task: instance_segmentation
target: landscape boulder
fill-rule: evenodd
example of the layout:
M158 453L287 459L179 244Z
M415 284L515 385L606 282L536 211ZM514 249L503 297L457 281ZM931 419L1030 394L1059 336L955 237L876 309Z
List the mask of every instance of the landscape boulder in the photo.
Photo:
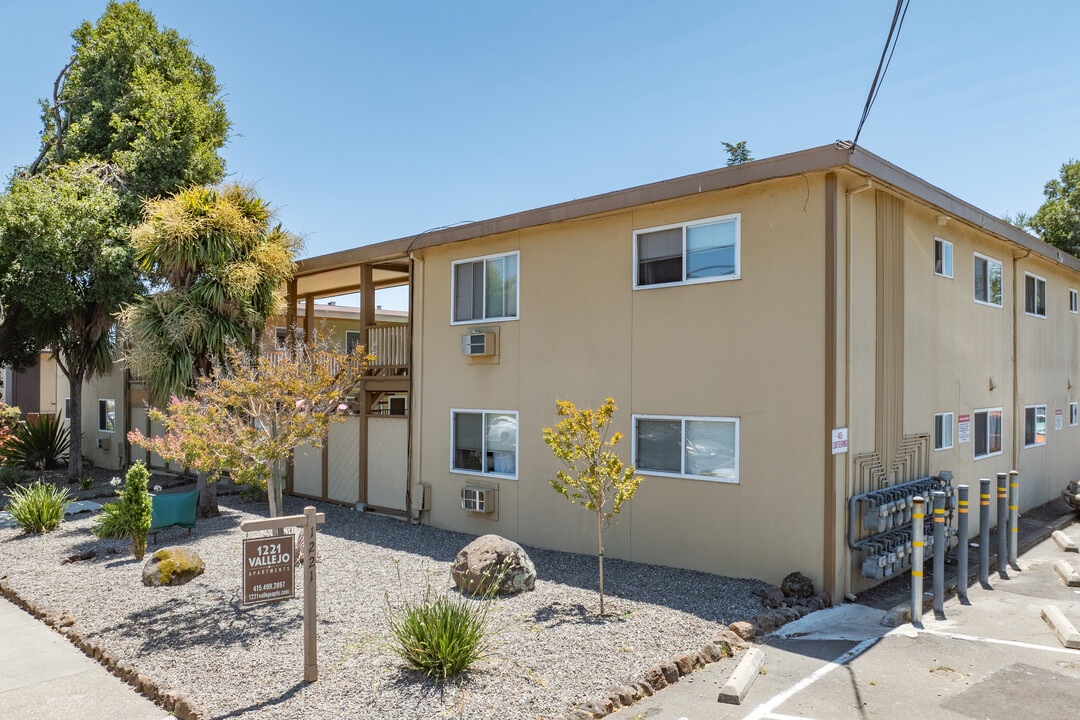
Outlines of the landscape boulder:
M144 585L156 587L161 586L176 586L185 584L203 573L205 569L205 564L201 557L193 550L183 547L168 547L156 551L147 561L144 566L142 576Z
M813 582L810 578L799 572L793 572L786 576L783 580L780 586L782 592L785 597L793 597L799 599L812 597L814 594Z
M501 596L534 589L536 573L533 563L524 550L519 544L497 535L489 534L477 538L458 553L452 565L452 576L456 586L462 591L471 594L485 594L491 591Z
M770 609L779 607L783 601L785 596L781 588L774 586L768 586L761 594L761 605Z

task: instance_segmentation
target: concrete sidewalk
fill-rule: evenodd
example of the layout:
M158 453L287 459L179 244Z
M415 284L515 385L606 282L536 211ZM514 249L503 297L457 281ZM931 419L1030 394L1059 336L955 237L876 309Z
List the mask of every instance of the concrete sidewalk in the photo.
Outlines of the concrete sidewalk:
M1054 561L1065 559L1080 571L1080 554L1063 552L1050 538L1033 547L1020 558L1020 572L1012 571L1007 581L991 574L991 588L970 587L968 605L949 597L943 618L925 612L921 628L906 624L894 629L881 626L882 610L848 603L789 624L762 642L767 662L741 706L718 704L717 694L734 667L733 659L713 664L614 716L633 720L861 720L871 718L958 720L1055 719L1074 716L1080 706L1080 651L1064 648L1039 613L1047 605L1055 606L1075 625L1080 628L1080 589L1066 587L1054 570ZM1080 542L1080 525L1073 524L1063 532Z
M0 597L0 685L0 720L162 720L170 715L87 657L64 637L5 598Z

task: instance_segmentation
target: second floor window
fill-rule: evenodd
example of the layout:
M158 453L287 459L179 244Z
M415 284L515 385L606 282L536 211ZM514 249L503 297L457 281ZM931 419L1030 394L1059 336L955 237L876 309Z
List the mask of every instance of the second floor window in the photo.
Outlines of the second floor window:
M682 224L647 229L634 232L635 274L635 288L727 280L739 278L740 215L736 214Z
M452 319L454 323L516 319L518 315L518 268L519 252L505 254L454 262L452 278L453 312Z

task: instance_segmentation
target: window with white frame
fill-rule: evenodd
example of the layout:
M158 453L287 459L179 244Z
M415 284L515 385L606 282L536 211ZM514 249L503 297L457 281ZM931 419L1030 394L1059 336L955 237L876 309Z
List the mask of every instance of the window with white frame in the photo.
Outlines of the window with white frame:
M100 399L98 402L99 431L106 432L115 432L115 399Z
M1080 403L1076 402L1070 402L1070 418L1069 423L1071 427L1080 424Z
M739 481L738 449L739 445L739 418L686 417L672 416L635 415L634 420L634 465L639 472L643 473L735 483Z
M1074 289L1069 289L1069 308L1070 312L1075 314L1080 312L1080 301L1078 301L1078 291Z
M364 335L363 331L346 331L346 352L351 353L356 347L364 344Z
M935 274L945 277L953 278L953 245L951 242L935 237Z
M70 398L65 398L64 409L64 419L70 420L71 416L71 402Z
M740 275L740 214L733 214L692 222L634 231L635 289L650 287L738 279Z
M518 277L519 252L513 252L454 262L452 266L452 323L456 324L473 322L517 319L519 294Z
M1046 279L1029 273L1025 273L1025 312L1029 315L1042 318L1046 317Z
M974 298L976 302L997 307L1002 307L1002 265L1000 261L975 252L974 257Z
M452 454L451 471L516 478L517 472L518 417L516 412L509 411L465 410L451 410Z
M953 439L954 413L950 412L935 414L934 427L934 451L948 449L953 448Z
M1046 444L1047 423L1046 412L1046 405L1031 405L1025 407L1025 436L1024 440L1026 448L1041 446Z
M974 430L973 434L974 454L975 459L996 455L1002 453L1002 408L979 409L974 412Z

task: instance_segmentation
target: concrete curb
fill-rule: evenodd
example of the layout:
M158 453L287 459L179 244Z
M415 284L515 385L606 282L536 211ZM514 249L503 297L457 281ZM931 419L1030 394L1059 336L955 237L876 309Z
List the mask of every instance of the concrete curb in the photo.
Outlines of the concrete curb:
M1058 534L1072 542L1061 530L1077 521L1076 513L1070 512L1059 517L1048 524L1039 532L1029 535L1018 544L1018 556L1050 537L1053 537L1056 543ZM911 621L911 612L910 599L896 606L884 613L881 624L886 627L897 627ZM944 590L946 596L953 594L957 591L958 581L954 578L947 581ZM969 586L978 581L979 574L977 561L974 572L969 571L968 582ZM923 598L924 612L932 606L932 593L925 593ZM990 572L996 568L997 559L995 553L990 560Z
M1076 587L1080 586L1080 576L1072 566L1065 560L1057 560L1054 565L1055 569L1067 586L1072 587Z
M1067 648L1080 649L1080 634L1072 624L1056 606L1045 606L1041 612L1041 616L1051 628L1063 646Z
M765 659L765 652L759 648L754 648L747 651L732 674L719 693L718 702L738 705L742 702L764 665Z
M23 597L7 583L0 582L0 594L65 637L88 657L103 666L112 674L180 720L202 720L205 716L192 708L191 703L177 693L165 690L131 666L117 660L107 650L81 635L73 626L74 619L63 620L66 613L58 615L39 608Z
M1057 530L1052 533L1052 537L1056 544L1065 552L1080 552L1080 549L1075 542L1060 530Z

